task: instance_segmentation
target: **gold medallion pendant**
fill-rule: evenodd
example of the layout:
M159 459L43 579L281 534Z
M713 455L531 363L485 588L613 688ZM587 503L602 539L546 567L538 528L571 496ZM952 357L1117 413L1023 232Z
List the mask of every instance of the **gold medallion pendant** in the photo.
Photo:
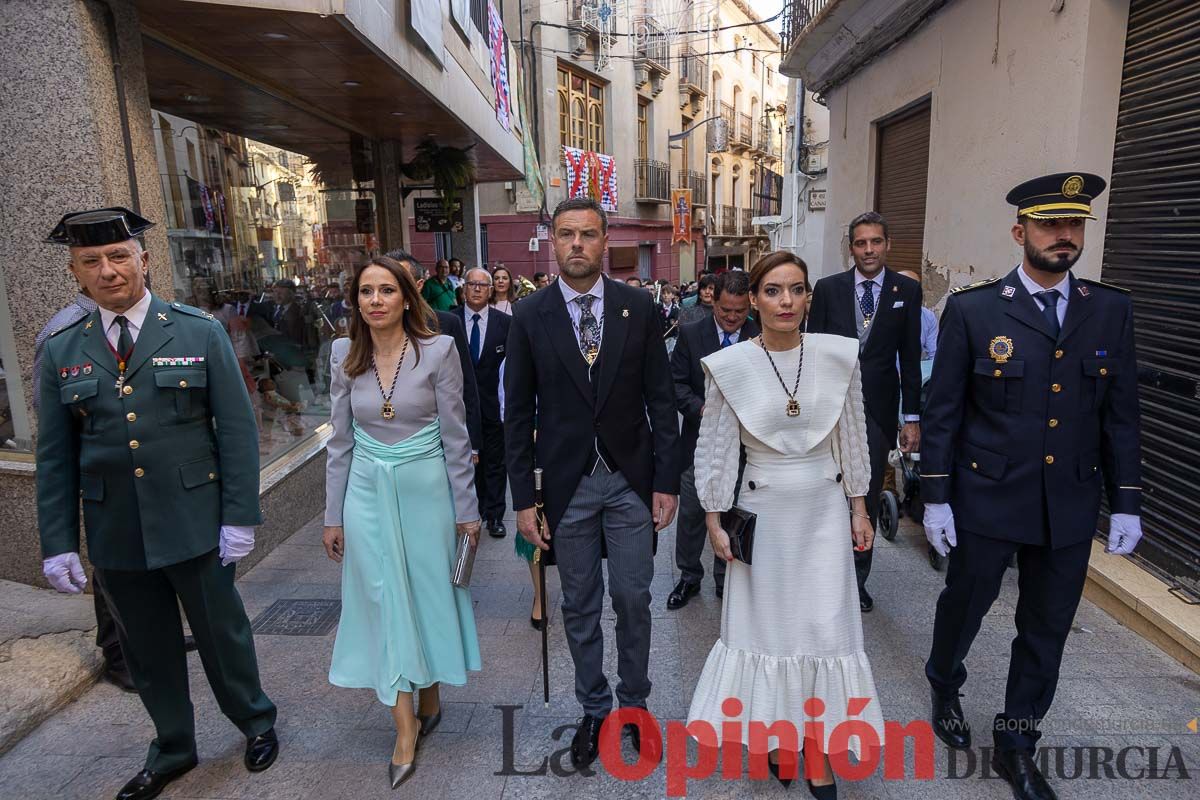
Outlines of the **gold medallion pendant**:
M787 416L792 417L797 417L800 413L800 404L794 399L789 399L786 409Z
M391 421L395 416L395 411L391 402L385 402L381 408L381 417L385 420Z

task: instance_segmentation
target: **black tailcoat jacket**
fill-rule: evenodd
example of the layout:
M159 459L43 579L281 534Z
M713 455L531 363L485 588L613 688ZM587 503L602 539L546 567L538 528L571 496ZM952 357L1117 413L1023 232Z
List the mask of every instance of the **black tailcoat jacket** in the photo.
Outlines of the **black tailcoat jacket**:
M1103 487L1114 513L1139 514L1141 500L1139 411L1132 305L1125 290L1071 276L1067 311L1057 337L1015 270L1004 278L984 282L951 294L941 318L939 341L923 417L921 451L921 492L925 503L951 503L957 528L988 538L1060 548L1083 542L1094 536Z
M921 318L922 296L920 284L885 267L882 288L871 331L860 350L860 364L865 412L894 440L903 398L902 414L920 416L921 372ZM835 334L857 339L855 268L819 280L814 290L807 328L807 332Z
M679 494L678 429L672 382L659 311L648 293L604 277L603 324L600 355L591 372L581 353L560 286L551 284L515 304L508 337L505 372L505 417L506 457L515 511L534 506L533 468L543 468L545 513L551 533L558 524L595 453L595 441L598 437L631 487L650 509L653 492ZM534 444L535 413L538 438Z

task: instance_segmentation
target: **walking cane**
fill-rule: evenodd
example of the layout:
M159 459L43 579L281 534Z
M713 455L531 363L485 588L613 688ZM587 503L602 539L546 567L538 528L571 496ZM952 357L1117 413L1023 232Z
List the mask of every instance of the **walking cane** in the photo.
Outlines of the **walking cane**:
M548 638L548 619L549 613L547 600L546 579L546 566L543 560L543 551L539 546L534 552L534 563L538 569L538 580L540 595L542 599L542 620L541 627L543 690L545 708L549 706ZM542 490L543 470L539 468L534 468L535 512L536 523L539 536L545 537L545 520Z

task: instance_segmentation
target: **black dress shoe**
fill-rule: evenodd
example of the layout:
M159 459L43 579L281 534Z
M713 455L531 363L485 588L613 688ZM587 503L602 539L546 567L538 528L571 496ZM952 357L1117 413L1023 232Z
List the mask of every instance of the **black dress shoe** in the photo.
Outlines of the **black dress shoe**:
M571 745L571 761L578 771L588 766L597 758L600 732L604 719L585 714L581 720Z
M264 733L247 739L244 763L249 772L260 772L269 768L275 762L279 749L279 743L275 732L273 728Z
M865 588L860 588L859 592L860 608L862 613L868 613L873 610L874 604L872 596L869 594Z
M667 602L667 608L670 610L676 610L683 607L687 604L691 597L699 593L700 589L699 584L689 582L685 580L680 580L668 597Z
M499 520L493 520L488 524L489 535L494 538L503 538L506 536L507 532L503 522Z
M548 619L546 618L539 619L531 615L530 620L531 627L535 630L539 631L548 626Z
M837 796L837 787L835 783L819 786L815 785L810 781L806 780L810 794L818 800L836 800Z
M126 692L132 693L136 693L137 689L126 666L117 666L107 665L103 674L104 679Z
M715 594L718 599L723 599L724 588L723 584L717 584L715 587Z
M194 757L191 762L176 770L165 772L156 772L145 769L127 783L115 797L115 800L150 800L158 796L169 783L185 774L196 766L197 761Z
M624 728L623 732L629 732L631 743L638 754L642 755L642 743L640 735L640 729L637 725L627 724ZM662 756L661 752L650 753L656 763L661 760Z
M1057 800L1057 796L1040 772L1031 754L1023 750L1004 751L998 750L992 754L992 768L1009 783L1015 800Z
M957 692L942 695L936 690L931 689L932 707L932 721L934 732L948 747L955 749L966 749L971 747L971 731L969 723L965 719Z

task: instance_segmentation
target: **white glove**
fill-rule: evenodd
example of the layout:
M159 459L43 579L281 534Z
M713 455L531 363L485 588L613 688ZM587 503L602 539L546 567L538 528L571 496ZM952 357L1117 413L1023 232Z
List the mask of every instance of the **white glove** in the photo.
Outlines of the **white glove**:
M940 556L945 557L949 554L951 548L957 546L957 539L953 515L950 504L946 503L925 504L923 521L926 537L932 547Z
M43 559L43 574L56 591L63 593L76 594L82 593L87 584L87 579L78 554L74 552L69 552Z
M255 533L253 527L245 526L221 526L219 537L219 550L222 566L227 566L245 557L253 550L255 542Z
M1127 555L1133 552L1143 534L1139 515L1115 513L1111 515L1109 538L1106 553L1118 555Z

